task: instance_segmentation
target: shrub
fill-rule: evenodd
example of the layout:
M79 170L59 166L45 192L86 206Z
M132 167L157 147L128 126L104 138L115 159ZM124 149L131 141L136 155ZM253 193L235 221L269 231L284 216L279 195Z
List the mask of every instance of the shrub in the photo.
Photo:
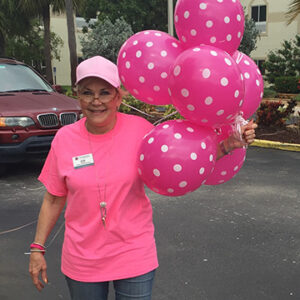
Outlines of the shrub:
M284 93L292 93L294 94L299 92L298 87L298 83L299 79L298 77L290 76L283 76L275 79L274 86L275 84L275 89L277 92Z
M270 88L264 88L264 93L263 97L266 98L275 98L277 95L277 93L274 89Z
M266 80L270 83L274 83L276 78L282 76L300 76L300 35L296 35L294 39L289 41L286 40L282 43L281 48L273 51L270 51L267 56L267 59L264 64L266 72L265 75Z
M176 110L173 105L161 105L163 106L152 105L145 103L137 99L133 96L131 94L127 94L129 95L123 97L123 101L121 102L124 104L120 106L120 112L131 114L138 115L143 117L152 123L154 123L162 119L163 119L162 122L167 120L178 119L182 118L182 116L177 112L176 114ZM137 109L147 114L147 115L135 110L136 109ZM130 108L128 105L129 105L135 108Z
M286 120L288 120L294 112L294 109L297 104L296 100L293 99L288 101L286 105L280 101L272 102L268 101L264 102L262 102L256 113L257 115L257 123L259 126L272 127L283 127L285 124Z
M298 95L293 98L297 101L300 101L300 94L298 94Z

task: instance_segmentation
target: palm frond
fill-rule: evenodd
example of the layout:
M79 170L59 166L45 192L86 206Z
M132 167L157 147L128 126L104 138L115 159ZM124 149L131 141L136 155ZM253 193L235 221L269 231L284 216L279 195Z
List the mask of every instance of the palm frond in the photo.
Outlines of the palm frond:
M300 0L292 0L289 6L288 10L285 15L286 15L288 19L287 23L288 25L292 23L297 17L300 13Z

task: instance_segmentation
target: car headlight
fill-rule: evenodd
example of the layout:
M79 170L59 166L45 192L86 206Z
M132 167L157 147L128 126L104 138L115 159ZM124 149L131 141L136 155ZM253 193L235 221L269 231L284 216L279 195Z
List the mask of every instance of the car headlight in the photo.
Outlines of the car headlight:
M27 117L0 117L0 127L12 127L16 126L27 127L35 124L34 122L31 118Z

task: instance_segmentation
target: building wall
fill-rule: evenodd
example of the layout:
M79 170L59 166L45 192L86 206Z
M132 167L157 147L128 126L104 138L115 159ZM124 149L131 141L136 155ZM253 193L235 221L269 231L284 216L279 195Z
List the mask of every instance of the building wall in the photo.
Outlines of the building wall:
M63 85L71 85L71 77L70 59L68 41L67 22L65 14L51 14L51 31L54 32L63 39L64 44L60 52L60 61L53 59L52 63L52 67L56 69L56 75L54 74L54 82L56 79L56 84ZM77 55L80 56L82 55L81 50L80 40L81 32L81 28L77 28L76 33L76 39ZM76 18L74 18L75 25L76 27Z
M296 34L300 34L300 16L294 21L289 25L287 25L287 19L285 13L287 12L290 0L241 0L241 4L246 8L246 13L251 17L251 7L259 5L266 5L267 9L266 24L266 32L261 34L260 38L257 43L257 49L251 53L251 57L256 60L265 60L267 55L269 51L281 48L281 45L284 40L290 40L294 38Z

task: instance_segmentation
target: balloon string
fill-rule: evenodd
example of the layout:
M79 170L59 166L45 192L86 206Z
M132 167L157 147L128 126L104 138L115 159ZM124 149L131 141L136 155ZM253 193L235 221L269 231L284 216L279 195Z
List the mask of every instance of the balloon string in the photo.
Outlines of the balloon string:
M172 116L178 113L179 112L175 111L170 114L164 117L153 123L153 125L157 125L158 124L162 121L170 117L171 116Z
M141 113L150 117L154 118L154 116L144 112L136 108L135 107L123 102L122 103L122 104L128 107Z
M134 110L139 112L140 113L152 118L156 118L156 116L152 115L149 114L136 108L136 107L130 105L126 103L122 102L122 104ZM175 111L170 114L166 116L165 116L162 118L153 123L153 125L157 125L158 124L162 121L178 113L179 112Z

